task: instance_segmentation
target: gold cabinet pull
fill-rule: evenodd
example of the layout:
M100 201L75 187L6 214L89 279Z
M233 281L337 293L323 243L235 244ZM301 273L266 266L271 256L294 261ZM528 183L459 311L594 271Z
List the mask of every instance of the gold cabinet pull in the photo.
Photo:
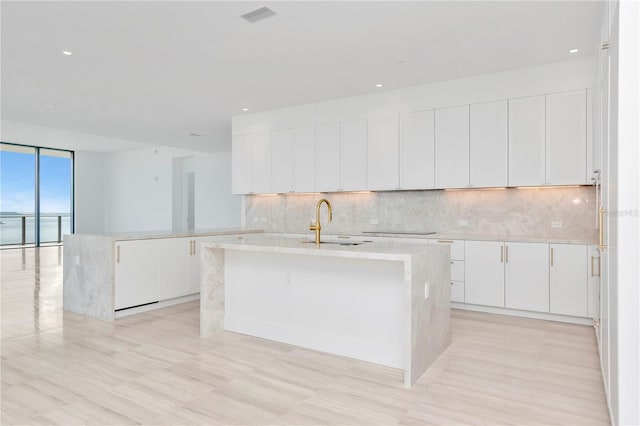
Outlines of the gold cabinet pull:
M550 250L550 265L553 266L554 266L554 250L552 247Z
M600 252L608 247L604 243L604 228L603 230L604 215L606 211L603 206L600 206L599 213L599 246Z
M120 246L117 246L116 249L116 263L120 263Z
M591 270L591 277L600 277L600 257L597 257L598 263L598 272L596 275L594 269L594 265L596 257L595 256L591 256L591 264L590 262Z
M508 246L509 245L505 246L505 263L508 263L509 259Z
M437 240L438 243L447 243L452 244L455 242L452 240Z
M193 249L193 255L197 254L196 253L196 247L195 240L192 241Z
M504 261L504 246L500 246L500 262L503 263Z

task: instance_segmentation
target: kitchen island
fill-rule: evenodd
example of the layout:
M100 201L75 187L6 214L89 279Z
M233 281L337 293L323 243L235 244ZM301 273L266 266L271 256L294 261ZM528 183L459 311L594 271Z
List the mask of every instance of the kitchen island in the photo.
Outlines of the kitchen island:
M345 241L333 240L319 246L299 238L287 238L276 234L246 235L237 240L203 243L201 253L201 283L200 332L203 337L225 330L241 333L398 368L404 370L404 385L410 387L446 348L450 342L449 273L449 248L436 245Z

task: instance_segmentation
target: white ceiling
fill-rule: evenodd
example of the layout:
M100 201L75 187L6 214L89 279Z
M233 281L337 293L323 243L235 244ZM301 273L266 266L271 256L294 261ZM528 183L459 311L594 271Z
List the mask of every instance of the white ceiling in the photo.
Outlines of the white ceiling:
M306 103L564 60L570 48L579 48L578 56L595 54L601 3L596 1L406 2L115 2L1 2L2 118L53 127L152 143L208 151L228 150L230 145L230 118L246 107L253 112ZM279 15L253 25L238 16L266 4ZM73 51L71 56L61 55L62 50ZM384 82L382 90L375 87L377 82ZM204 135L200 137L187 136L192 132Z

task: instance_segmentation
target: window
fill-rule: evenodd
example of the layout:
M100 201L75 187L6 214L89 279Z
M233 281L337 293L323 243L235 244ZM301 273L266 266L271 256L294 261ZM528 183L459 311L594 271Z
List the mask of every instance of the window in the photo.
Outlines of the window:
M11 144L7 143L0 143L0 244L3 248L19 246L39 246L45 244L59 244L62 240L63 235L73 233L73 152L69 151Z

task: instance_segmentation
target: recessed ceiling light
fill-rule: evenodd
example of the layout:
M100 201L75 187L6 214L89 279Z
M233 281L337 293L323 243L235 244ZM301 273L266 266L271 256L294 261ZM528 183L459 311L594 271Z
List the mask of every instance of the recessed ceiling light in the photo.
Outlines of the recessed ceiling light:
M572 48L574 49L570 49L569 52L570 53L577 53L578 51L578 49L576 48Z
M276 15L276 12L269 8L264 6L241 15L239 16L252 24L257 22L271 17Z
M383 87L383 84L381 83L377 83L375 86L379 88Z
M56 104L48 103L44 105L46 106L45 107L52 109L54 109L58 106Z
M246 112L250 110L247 108L242 108L242 111Z
M69 56L71 56L73 53L72 52L67 50L63 50L61 53L64 55Z
M204 135L198 133L192 132L194 133L189 133L189 136L196 137L200 137Z

